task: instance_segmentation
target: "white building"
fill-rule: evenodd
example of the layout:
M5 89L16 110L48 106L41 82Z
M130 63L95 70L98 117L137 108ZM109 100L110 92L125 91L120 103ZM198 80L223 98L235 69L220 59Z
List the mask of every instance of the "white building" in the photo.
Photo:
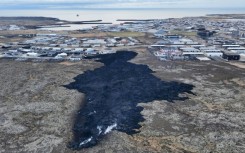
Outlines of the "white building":
M227 48L232 48L230 47L236 48L241 46L239 45L222 45L222 47Z
M180 48L181 52L182 50L182 55L185 56L200 56L205 54L201 51L195 48L191 47L187 47L185 48Z
M222 57L223 55L222 51L215 48L215 46L209 46L207 47L200 47L199 49L203 52L205 56L210 57Z
M202 50L202 51L204 54L205 55L208 57L222 57L223 55L223 53L219 50L212 49L214 50L209 49L211 50Z
M97 54L97 53L93 48L89 48L84 52L87 54Z
M58 46L63 47L67 47L69 45L65 44L61 44ZM55 46L54 45L54 47L55 47Z
M243 47L231 47L227 48L227 50L245 50L245 48Z
M39 55L40 54L33 52L29 52L31 53L26 53L26 56L31 57L38 57Z
M158 52L154 52L154 55L157 57L161 60L166 60L167 58L167 53L162 51L156 51Z
M165 35L169 32L167 31L162 29L160 30L159 30L156 32L154 34L155 37L161 38L165 37Z
M83 42L83 44L96 45L105 45L106 43L107 42L103 39L96 39L94 40L88 40Z
M66 58L67 56L67 54L65 53L61 53L57 55L56 54L55 58L58 59Z

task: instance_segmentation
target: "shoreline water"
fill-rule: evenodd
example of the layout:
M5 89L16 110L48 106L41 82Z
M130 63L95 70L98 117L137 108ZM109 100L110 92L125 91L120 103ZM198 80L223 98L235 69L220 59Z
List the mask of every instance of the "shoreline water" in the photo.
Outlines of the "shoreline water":
M134 20L135 19L139 20L160 19L174 18L191 17L205 16L209 14L245 14L245 9L235 9L213 8L209 9L201 8L197 9L197 8L188 9L178 8L167 8L163 9L96 9L74 10L44 10L46 9L40 10L0 10L1 16L12 17L17 17L15 16L24 17L22 16L36 17L40 16L45 17L49 17L56 18L60 20L71 22L96 20L100 19L104 23L120 24L121 23L120 19ZM94 24L95 23L91 24L73 25L70 27L60 27L56 30L77 30L85 28L91 28ZM54 30L53 29L45 29L48 30Z
M6 16L10 17L19 16L19 17L24 16L36 17L34 16L52 17L57 18L61 20L72 21L98 20L98 18L104 21L105 22L116 22L117 19L136 19L140 20L153 19L158 19L175 18L195 16L204 16L210 14L240 14L245 13L245 9L217 9L219 8L211 9L213 8L207 9L190 9L184 9L171 8L167 9L113 9L109 9L107 10L103 9L71 10L35 10L0 10L1 17L2 16Z

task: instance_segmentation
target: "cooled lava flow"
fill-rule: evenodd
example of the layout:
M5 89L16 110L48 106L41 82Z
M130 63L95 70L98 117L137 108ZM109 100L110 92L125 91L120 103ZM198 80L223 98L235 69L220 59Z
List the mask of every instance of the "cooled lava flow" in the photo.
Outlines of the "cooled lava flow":
M93 59L97 59L97 61L104 63L104 66L96 69L92 71L88 71L75 77L75 81L70 84L65 86L69 89L75 89L85 94L86 96L85 103L78 113L76 117L73 129L74 135L74 139L68 146L73 149L78 149L90 147L96 145L98 141L102 140L104 135L108 134L110 131L115 130L129 134L135 134L140 127L139 123L145 120L140 113L144 108L137 106L138 103L144 103L151 102L155 100L165 100L172 102L175 100L184 100L188 97L179 97L179 94L184 93L192 93L193 85L176 82L166 82L154 76L152 70L147 67L149 66L134 64L127 61L134 58L137 54L137 53L129 51L121 51L113 54L99 55L88 58Z

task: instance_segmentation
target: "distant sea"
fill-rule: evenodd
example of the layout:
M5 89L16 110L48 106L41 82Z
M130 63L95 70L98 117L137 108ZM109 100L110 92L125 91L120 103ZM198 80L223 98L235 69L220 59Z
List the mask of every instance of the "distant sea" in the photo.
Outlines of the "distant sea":
M103 20L103 22L111 22L115 24L120 23L115 20L120 19L158 19L175 18L197 16L204 16L208 14L245 14L245 8L226 8L228 9L220 8L180 8L166 8L164 9L110 9L108 10L104 9L82 10L0 10L0 16L34 16L53 17L58 18L62 20L74 21L95 20ZM85 25L83 27L87 27L92 25Z

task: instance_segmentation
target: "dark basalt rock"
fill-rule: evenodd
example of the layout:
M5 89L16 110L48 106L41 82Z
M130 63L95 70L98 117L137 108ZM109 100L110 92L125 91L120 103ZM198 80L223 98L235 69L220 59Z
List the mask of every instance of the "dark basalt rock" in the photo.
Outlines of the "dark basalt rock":
M76 117L73 129L74 131L74 139L69 145L69 147L76 150L93 146L97 144L99 140L103 139L103 136L110 132L111 130L115 130L129 134L135 134L140 127L139 123L145 120L140 113L144 108L137 106L138 103L144 103L151 102L155 100L165 100L172 102L175 100L186 100L188 97L179 97L179 94L184 93L192 93L193 85L176 82L166 82L154 76L152 70L145 65L139 65L128 62L127 61L134 58L138 53L127 51L122 51L114 54L100 55L87 58L94 59L105 64L106 65L92 71L88 71L74 78L75 82L65 86L69 89L75 89L85 94L86 96L85 100L86 100L85 104Z

